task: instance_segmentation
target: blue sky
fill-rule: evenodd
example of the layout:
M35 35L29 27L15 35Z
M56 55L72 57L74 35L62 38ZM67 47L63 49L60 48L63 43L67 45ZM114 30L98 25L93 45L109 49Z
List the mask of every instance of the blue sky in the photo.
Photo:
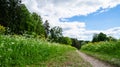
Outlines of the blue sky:
M66 36L72 38L76 38L80 40L92 40L92 38L95 33L99 33L102 32L108 35L108 36L112 36L119 39L120 37L120 4L120 0L23 0L23 2L26 6L30 12L35 12L41 16L43 20L43 23L46 20L50 21L49 22L51 27L58 26L60 26L63 30L63 36Z
M107 11L100 13L101 9L97 11L86 16L74 16L70 18L64 18L68 21L66 22L72 22L76 21L81 22L85 22L86 24L86 29L89 30L104 30L115 27L119 27L120 25L120 5L117 6L113 8L109 8L105 10Z

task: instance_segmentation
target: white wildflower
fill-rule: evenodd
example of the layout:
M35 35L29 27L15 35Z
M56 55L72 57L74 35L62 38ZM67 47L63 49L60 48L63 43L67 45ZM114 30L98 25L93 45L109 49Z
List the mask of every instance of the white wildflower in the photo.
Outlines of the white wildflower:
M13 42L11 42L11 44L16 44Z
M0 47L4 47L4 43L1 43Z

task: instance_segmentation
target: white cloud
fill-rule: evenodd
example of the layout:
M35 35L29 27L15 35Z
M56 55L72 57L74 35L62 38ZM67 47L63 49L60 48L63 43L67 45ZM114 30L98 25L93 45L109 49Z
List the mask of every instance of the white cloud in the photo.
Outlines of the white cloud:
M110 29L109 29L104 32L105 33L108 35L113 36L116 38L120 38L120 27L115 27Z
M94 32L95 33L104 32L110 35L110 34L117 37L116 34L118 33L120 29L118 27L117 30L118 28L117 33L115 30L113 34L113 29L100 31L86 30L86 26L84 22L62 22L58 20L61 18L63 18L62 20L63 20L67 21L64 18L68 18L78 15L83 15L85 16L91 13L95 12L100 9L102 8L101 12L107 11L105 10L108 8L112 8L118 5L119 3L120 5L120 0L23 0L23 3L26 5L30 12L36 12L40 15L41 15L44 21L47 19L50 22L51 26L61 26L63 29L64 36L69 36L75 38L81 39L85 39L86 40L91 38Z
M71 17L77 15L86 15L96 11L97 10L101 8L105 9L106 8L110 8L114 7L119 4L120 4L120 0L24 0L23 2L26 4L30 11L36 11L40 13L41 15L56 16L59 18L62 17L66 18L64 17Z

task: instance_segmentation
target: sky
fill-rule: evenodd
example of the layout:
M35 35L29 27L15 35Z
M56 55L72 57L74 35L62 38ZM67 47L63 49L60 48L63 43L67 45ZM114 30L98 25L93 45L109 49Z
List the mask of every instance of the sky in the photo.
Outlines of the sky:
M31 13L34 12L38 13L41 17L42 17L43 21L48 20L50 24L51 27L58 26L62 27L63 31L63 35L68 37L80 39L78 40L92 40L93 35L96 33L98 34L98 33L102 32L108 35L108 36L112 36L116 38L120 38L120 5L120 0L23 0L23 2Z

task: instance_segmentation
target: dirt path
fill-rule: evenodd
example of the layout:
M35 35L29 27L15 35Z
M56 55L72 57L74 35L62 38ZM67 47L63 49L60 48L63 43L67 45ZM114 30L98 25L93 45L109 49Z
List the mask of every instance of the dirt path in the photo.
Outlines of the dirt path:
M99 60L85 54L77 50L76 52L80 54L79 55L86 61L89 62L92 66L93 67L113 67L115 66L111 66L111 65Z

